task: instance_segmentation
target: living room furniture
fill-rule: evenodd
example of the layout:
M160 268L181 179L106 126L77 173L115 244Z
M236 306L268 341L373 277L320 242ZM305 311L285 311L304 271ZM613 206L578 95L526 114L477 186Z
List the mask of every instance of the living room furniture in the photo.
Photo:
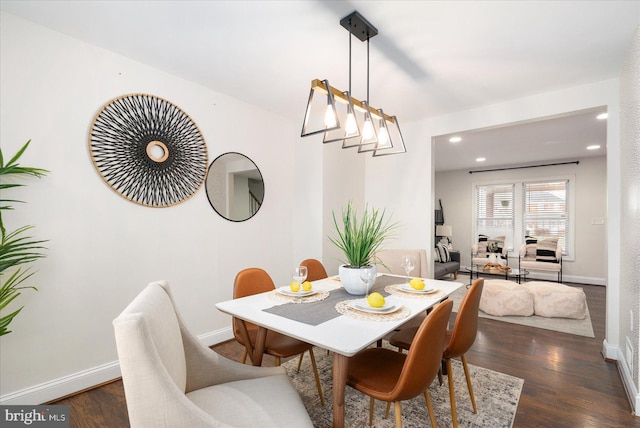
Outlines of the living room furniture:
M323 396L312 345L284 334L269 330L266 334L264 353L275 357L275 365L280 366L282 358L286 358L297 355L302 359L304 352L308 351L310 356L321 405L324 405ZM249 268L241 271L237 274L234 282L233 297L238 298L274 290L275 286L271 278L267 272L259 268ZM233 331L235 340L244 346L248 342L255 343L258 332L258 326L245 323L246 329L242 329L239 325L240 321L233 318ZM248 353L246 345L242 358L242 363L245 362Z
M385 348L369 348L359 352L351 358L347 372L347 384L370 397L369 420L369 426L372 426L373 412L375 399L394 404L395 423L397 428L402 427L401 402L424 394L432 427L437 427L434 411L428 388L438 373L442 357L442 350L445 346L445 333L454 302L449 299L437 305L421 324L416 333L412 345L407 354L401 353Z
M525 285L532 295L534 303L535 315L546 317L558 317L574 319L585 319L587 310L586 295L582 289L561 284L541 281L531 281Z
M534 302L533 297L527 288L515 282L507 280L485 280L484 289L480 302L479 308L487 314L495 316L530 316L534 314Z
M448 275L453 275L454 279L457 279L457 274L460 268L460 251L450 250L449 252L451 260L447 262L439 262L436 255L436 251L434 248L434 279L439 279L444 277Z
M531 271L536 271L556 273L558 283L562 283L562 269L563 265L562 254L562 248L557 240L538 240L536 244L524 244L520 247L519 254L519 268ZM547 241L551 241L552 250L544 249Z
M255 344L248 344L253 364L260 366L264 347L264 341L267 330L273 330L296 338L333 352L333 423L335 428L343 428L346 378L350 357L427 310L462 286L459 282L424 279L425 286L441 290L441 297L434 299L403 298L395 295L389 295L384 298L390 303L400 304L409 312L405 318L379 322L349 317L335 313L336 302L354 300L335 280L328 278L313 282L313 288L319 291L328 291L331 295L326 299L318 302L298 304L282 304L274 306L274 301L268 292L217 303L216 308L223 312L243 321L242 325L248 322L259 326ZM384 287L386 283L393 284L404 278L387 274L377 278L372 290L386 294ZM317 318L326 311L335 314L330 318ZM272 312L278 309L282 311L283 315ZM300 311L295 314L286 311Z
M406 276L405 270L401 267L402 263L402 259L404 255L414 255L416 262L415 269L409 274L416 277L427 278L429 275L425 249L409 249L405 250L399 249L389 249L376 252L376 259L383 264L378 264L378 273L390 273L390 274Z
M159 281L148 285L113 322L118 355L131 427L156 427L160 428L187 427L216 427L227 426L253 428L257 426L278 428L283 426L314 427L297 392L283 368L279 367L267 368L247 366L225 358L201 344L197 338L188 331L176 307L167 282Z
M471 252L471 265L483 265L489 262L490 257L493 253L498 257L501 262L508 265L508 248L505 242L505 237L503 236L489 237L485 235L479 235L478 241L472 245Z
M490 315L497 316L529 316L534 315L551 318L585 319L587 312L586 295L582 289L552 282L540 281L531 281L524 284L517 284L512 281L500 280L486 280L483 294L480 303L480 310Z
M475 273L477 279L482 275L483 276L491 275L492 276L504 276L504 278L508 280L510 278L515 279L519 285L530 273L527 269L518 269L514 268L498 270L492 269L486 270L482 268L486 265L474 265L472 266L463 266L462 271L470 273L470 284L473 277Z
M460 357L462 363L474 414L477 410L465 354L471 347L475 341L478 322L478 313L481 297L483 295L484 279L480 278L474 281L460 302L453 329L446 331L445 347L443 353L442 358L446 363L453 424L454 428L458 426L454 385L451 359ZM405 328L394 334L389 341L391 345L411 351L415 343L416 332L415 328Z

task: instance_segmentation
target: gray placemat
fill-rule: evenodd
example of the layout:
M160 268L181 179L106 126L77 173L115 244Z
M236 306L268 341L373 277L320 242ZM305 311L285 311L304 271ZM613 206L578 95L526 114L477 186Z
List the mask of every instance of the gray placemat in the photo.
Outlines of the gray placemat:
M300 303L287 303L263 309L263 311L278 315L283 317L311 325L318 325L342 315L335 309L335 304L341 301L355 299L365 297L352 295L346 292L343 287L331 291L328 298L320 302ZM385 275L381 275L376 281L371 291L376 291L380 293L385 297L390 295L383 290L385 286L405 282L404 278Z

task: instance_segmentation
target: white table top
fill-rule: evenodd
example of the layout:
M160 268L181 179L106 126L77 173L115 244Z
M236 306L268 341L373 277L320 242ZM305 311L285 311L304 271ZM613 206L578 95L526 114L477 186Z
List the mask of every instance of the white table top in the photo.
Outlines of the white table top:
M225 313L264 327L346 356L351 356L431 307L444 298L441 296L435 299L411 299L390 295L385 298L388 303L401 303L410 309L411 315L401 320L381 322L377 321L359 320L342 315L315 326L289 319L263 310L282 303L277 302L268 297L268 293L259 294L217 303L216 308ZM426 286L443 290L448 296L464 284L463 283L428 279L424 279ZM339 283L328 278L313 282L314 289L327 291L341 288ZM399 277L399 283L403 282L404 277ZM354 299L362 297L353 295Z

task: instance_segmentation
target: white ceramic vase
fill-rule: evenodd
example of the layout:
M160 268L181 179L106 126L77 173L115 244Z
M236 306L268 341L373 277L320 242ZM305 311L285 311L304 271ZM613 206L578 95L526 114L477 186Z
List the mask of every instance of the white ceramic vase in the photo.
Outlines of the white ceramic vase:
M342 285L349 294L356 295L365 295L367 292L367 287L365 283L361 278L360 271L364 269L377 271L376 265L359 268L351 268L344 264L339 266L339 274ZM372 282L371 286L373 286Z

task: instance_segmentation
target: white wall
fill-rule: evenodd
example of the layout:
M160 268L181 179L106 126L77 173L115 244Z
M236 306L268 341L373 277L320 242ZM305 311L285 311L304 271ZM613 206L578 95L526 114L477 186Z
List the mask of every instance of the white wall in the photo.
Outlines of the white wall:
M619 311L619 318L613 320L619 324L621 341L620 348L621 370L636 413L640 407L640 259L640 86L640 27L637 28L625 65L622 70L620 90L621 98L621 173L622 179L621 188L623 196L621 202L621 225L624 232L624 238L620 243L621 250L620 269L621 295Z
M404 222L399 239L393 244L397 249L425 241L428 249L433 246L432 228L435 199L431 149L433 138L440 135L513 123L531 119L542 118L599 106L607 106L609 117L607 123L607 210L606 214L607 254L607 337L603 345L603 352L606 357L616 359L621 345L617 315L620 305L620 203L621 197L620 180L619 87L618 78L536 95L443 116L435 117L403 126L402 130L408 147L408 153L384 158L371 158L367 160L366 181L366 200L380 206L401 207L400 217ZM411 192L397 189L412 188Z
M35 224L35 236L49 240L46 259L38 261L33 282L41 291L24 293L17 302L26 307L11 325L12 333L0 339L0 400L5 403L37 404L117 376L116 352L111 321L147 283L163 278L171 282L178 304L190 328L209 344L230 337L230 318L215 309L214 303L231 298L234 275L241 269L258 265L268 270L277 283L289 283L292 266L308 254L321 255L320 224L318 213L307 225L302 219L319 209L322 194L310 195L304 190L321 182L321 166L311 167L311 176L299 172L307 167L294 162L294 158L315 159L320 149L298 142L298 125L262 110L145 65L2 13L0 41L1 140L3 153L8 157L30 138L32 143L21 163L51 170L48 176L40 180L29 180L26 189L14 191L11 196L28 202L3 216L9 230L25 224ZM210 207L203 187L188 201L170 208L147 208L123 199L103 182L91 161L88 148L88 132L95 114L109 100L128 93L147 93L167 99L183 109L199 127L207 143L210 161L223 152L236 151L251 157L263 173L266 190L264 203L259 213L248 222L235 223L224 220ZM291 233L304 225L306 236ZM253 126L242 126L240 121L250 121Z
M606 280L606 230L604 225L592 225L592 217L606 217L606 157L592 157L579 159L579 165L574 164L470 174L465 170L440 172L435 174L436 200L442 199L446 223L452 226L454 235L452 239L455 248L461 252L461 261L463 265L470 265L470 249L477 237L473 235L473 186L477 183L491 183L511 181L560 178L571 176L575 197L575 220L574 224L575 242L572 259L565 258L563 265L563 279L567 282L577 282L604 285ZM517 267L518 261L518 246L510 256L509 266ZM540 273L532 272L532 277L537 276L542 279L556 280L556 275L552 274L545 277Z

